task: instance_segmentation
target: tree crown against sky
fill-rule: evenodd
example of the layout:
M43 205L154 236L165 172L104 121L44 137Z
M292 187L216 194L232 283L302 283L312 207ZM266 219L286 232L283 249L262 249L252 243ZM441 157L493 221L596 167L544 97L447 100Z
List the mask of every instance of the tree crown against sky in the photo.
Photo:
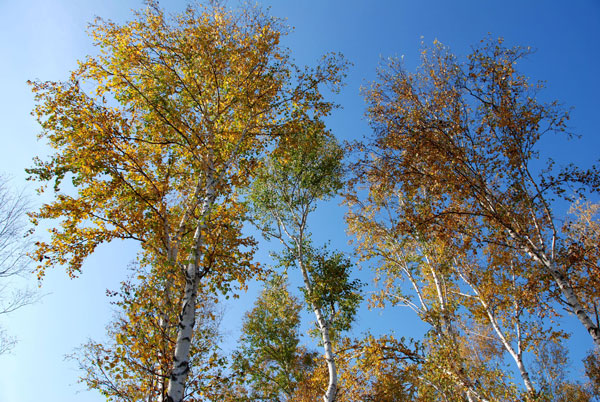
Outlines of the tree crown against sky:
M303 5L294 5L290 7L293 11L281 10L283 6L276 4L274 10L277 14L291 17L290 22L298 27L295 34L282 40L288 43L294 43L294 50L297 43L294 38L298 35L306 38L305 31L310 30L313 39L310 43L310 51L303 51L306 55L318 48L344 49L357 64L357 69L350 71L355 76L360 76L359 80L369 76L376 70L366 66L370 62L375 65L378 59L377 54L389 55L395 52L406 53L407 67L412 72L412 48L416 49L419 35L424 34L428 43L434 36L440 37L446 43L451 44L458 54L465 54L469 52L468 47L489 30L502 35L508 35L509 43L519 43L530 44L540 47L540 52L521 64L526 72L534 77L550 77L549 84L552 89L545 94L554 94L556 88L564 88L561 83L562 79L552 79L552 72L558 71L566 65L561 59L555 59L557 53L571 60L581 60L573 63L568 70L574 74L569 81L569 91L556 91L557 97L563 100L568 104L579 103L578 97L573 100L574 93L582 93L589 92L594 86L594 79L589 77L585 74L585 66L589 57L593 57L593 50L585 52L586 62L581 61L583 52L575 54L574 49L584 49L587 35L580 35L578 39L574 40L571 28L565 30L562 23L555 20L553 16L557 8L547 4L543 10L531 10L536 13L543 14L542 20L554 21L552 25L556 28L551 32L540 27L539 34L543 32L546 37L542 41L538 36L527 34L527 29L521 25L516 35L507 27L506 32L502 24L508 20L518 22L520 13L513 12L510 19L504 12L505 8L515 9L506 4L495 10L493 21L480 13L467 24L461 24L461 36L452 35L445 26L442 20L436 19L436 15L445 13L444 18L453 13L460 13L462 18L469 18L470 13L478 13L482 6L473 4L466 8L460 5L454 5L450 10L442 5L438 7L429 9L427 13L411 12L404 8L410 6L404 5L402 10L391 11L392 5L386 4L383 14L381 4L369 6L368 10L361 9L360 24L352 23L346 23L347 27L341 26L336 18L346 18L350 15L356 14L356 5L340 8L335 14L331 13L323 27L335 29L336 35L326 35L323 28L318 27L317 21L323 20L318 13L311 12L311 18L303 20ZM352 96L359 84L354 81L342 101L346 107L343 122L333 120L326 120L328 126L333 127L336 136L349 137L361 135L358 121L358 117L361 112L358 107L353 106ZM383 383L393 384L399 378L392 375L387 377L377 385L381 393L376 394L384 398L387 394ZM387 29L387 40L380 39L374 40L372 34L385 30L392 16L394 20L393 29ZM580 4L564 10L560 14L560 21L567 20L566 14L572 17L575 9L581 11L582 7ZM318 220L316 237L325 233L329 233L331 228L319 225L325 221L320 214ZM93 276L92 259L87 262L81 283L85 283L85 278ZM577 28L584 26L587 19L594 14L591 9L590 12L575 18L579 22ZM370 56L365 52L355 54L354 49L360 49L362 42L368 42L370 50ZM583 238L579 238L577 247L572 250L585 250L589 243ZM577 111L589 109L594 101L585 101L578 105ZM417 30L411 27L411 21L419 22L419 33L414 36L409 32ZM330 45L335 37L344 38L344 43ZM368 319L364 319L361 312L361 327L369 326ZM51 285L57 274L48 275L49 281L44 286ZM313 384L322 384L322 377L315 375ZM569 47L561 48L561 41L566 41L571 37ZM49 74L28 73L29 77L40 76L45 78ZM520 5L518 10L523 10L523 15L528 15L525 10L528 5ZM549 49L563 49L552 53L552 57L547 57ZM543 70L535 71L538 62L544 65ZM381 350L385 350L386 343L382 340L379 344ZM332 9L330 4L318 6L322 9ZM586 80L585 89L581 90L582 86L576 83ZM99 256L107 248L103 246L95 255ZM101 15L109 15L110 11L96 11ZM413 321L409 326L413 329L420 326ZM429 18L425 21L418 16L426 14ZM481 33L474 34L482 26L486 27ZM10 387L1 387L5 390L0 393L10 392ZM556 32L561 32L560 39L556 39ZM577 131L585 133L585 129L581 130L575 125ZM582 268L589 269L589 264L585 263ZM408 20L404 17L409 14L413 16ZM116 20L122 21L121 16L115 16ZM367 271L363 271L360 276L365 277ZM389 316L390 312L386 310L383 315ZM580 218L573 218L573 225ZM593 233L593 231L587 230L582 233ZM435 28L435 35L429 35ZM373 353L372 358L376 359L377 354ZM350 34L350 25L354 34ZM62 71L67 71L68 67L64 67ZM398 29L401 25L402 35ZM581 222L585 221L584 213ZM387 374L391 374L394 370L390 370ZM8 397L8 401L16 399ZM399 24L400 19L405 22ZM377 20L377 24L370 23ZM302 21L298 23L293 20ZM78 342L74 340L73 345ZM372 17L378 15L376 19ZM70 186L66 184L65 188Z
M598 289L593 289L594 273L583 261L599 262L591 249L578 255L582 262L578 263L574 251L586 246L573 246L573 234L561 228L561 214L555 211L557 200L573 201L581 197L597 197L599 174L596 166L586 170L573 165L554 170L552 160L542 169L538 168L539 143L546 134L565 132L568 115L556 102L546 103L537 100L540 85L533 84L516 69L516 63L529 53L529 49L504 47L502 40L486 39L463 62L438 42L422 51L422 66L414 73L408 72L399 60L392 60L380 69L379 78L365 92L373 134L367 143L357 143L354 148L363 155L354 167L355 174L347 200L350 210L348 221L358 240L358 249L364 260L374 260L383 287L375 302L407 305L432 326L436 347L447 342L453 352L490 338L500 347L496 355L509 354L518 368L529 399L541 395L541 384L534 384L523 353L542 353L545 342L560 344L566 333L554 325L553 319L560 315L560 303L577 318L598 346L597 299ZM452 376L469 399L494 400L493 393L499 384L484 384L483 379L496 362L466 362ZM589 220L581 237L593 232L594 224ZM462 351L454 360L470 359ZM582 215L591 216L593 209Z
M236 281L241 285L260 269L252 260L255 242L240 231L246 208L238 200L237 191L247 185L263 153L275 142L312 119L328 114L332 105L323 99L319 89L325 84L338 85L346 62L332 54L314 69L300 69L291 62L288 50L279 44L283 28L279 21L250 6L229 10L219 4L189 6L184 13L169 17L153 2L131 21L122 25L97 19L91 33L101 53L82 62L67 82L32 82L37 102L35 114L43 130L42 135L56 151L47 162L36 158L36 166L28 170L32 179L54 183L55 199L31 215L34 225L41 219L58 219L58 227L51 228L51 241L39 241L35 252L40 278L47 266L66 265L71 276L78 273L84 261L101 244L115 239L140 241L144 260L151 261L159 276L176 272L180 281L166 283L165 298L174 293L181 306L169 373L159 373L158 384L168 378L158 397L173 402L183 401L190 368L199 292L227 293ZM60 191L63 180L69 179L76 193ZM170 324L168 315L157 313L165 331ZM170 290L172 283L180 283L179 292Z
M56 233L51 244L41 243L37 254L43 266L69 262L69 272L76 273L85 257L100 243L116 238L141 240L143 246L157 250L168 248L190 230L177 214L188 217L195 206L195 189L207 183L209 174L221 191L215 197L227 197L235 185L244 183L258 155L267 142L283 134L295 120L328 112L331 106L321 98L317 86L321 82L337 83L343 62L332 56L314 71L301 71L291 64L287 51L279 46L282 27L277 20L264 16L258 9L246 9L235 14L219 8L196 11L191 8L171 22L160 10L150 7L135 20L123 26L98 20L92 31L101 52L99 57L85 59L67 82L38 82L32 84L38 105L35 112L44 130L42 134L58 152L48 161L36 160L36 167L29 169L32 177L44 182L54 181L56 191L66 176L79 191L78 197L58 193L56 202L43 207L33 220L68 216L61 234Z

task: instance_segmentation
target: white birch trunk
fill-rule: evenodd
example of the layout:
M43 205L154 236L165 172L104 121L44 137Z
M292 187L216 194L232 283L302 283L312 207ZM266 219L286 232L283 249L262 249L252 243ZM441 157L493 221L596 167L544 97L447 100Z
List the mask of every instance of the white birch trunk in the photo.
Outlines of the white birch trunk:
M165 234L165 243L167 246L167 260L172 266L176 266L181 238L186 224L188 222L191 212L198 206L198 198L202 187L200 180L197 184L191 201L185 209L173 237L169 236L170 230L169 225L167 220L163 221ZM159 392L159 397L158 402L167 402L168 384L167 375L160 366L157 377ZM159 326L163 333L167 334L169 323L169 312L164 311L159 321ZM165 284L165 299L170 306L171 290L174 281L170 280Z
M589 333L596 345L596 348L600 349L600 328L594 323L576 295L571 285L560 270L556 268L556 264L553 260L551 263L546 264L548 270L559 287L569 306L573 312Z
M327 366L329 374L329 379L327 391L323 397L323 402L333 402L336 398L338 385L337 372L329 331L329 324L323 317L320 309L315 308L314 311L319 327L321 333Z
M179 326L173 361L173 366L167 391L167 402L180 402L183 400L185 385L189 371L189 356L195 323L197 294L199 282L199 277L198 268L195 261L189 263L186 270L186 282L184 294L182 311L180 314Z
M338 388L337 370L330 335L330 322L324 318L321 309L316 306L314 302L311 301L311 307L315 315L322 339L326 362L328 369L329 376L328 385L325 395L323 395L323 402L335 402ZM298 258L298 262L303 278L305 288L310 298L312 295L312 288L307 269L304 263L301 242L297 242Z
M206 181L206 190L204 200L201 208L200 221L195 230L193 241L194 247L192 257L185 270L185 288L182 303L182 309L179 318L178 330L172 368L167 393L166 402L183 402L186 381L190 370L189 364L190 352L195 324L198 289L200 278L199 266L201 258L200 250L203 243L202 232L206 227L205 220L215 200L215 182L211 171L208 171Z
M558 286L568 305L581 323L586 328L597 348L600 349L600 328L592 320L575 293L572 286L564 274L556 265L556 260L548 258L546 254L537 252L526 245L523 245L522 248L532 259L541 264L552 277L554 281ZM516 234L509 232L512 238L516 238Z
M600 347L600 329L598 325L594 323L585 309L582 305L565 275L556 265L556 261L553 252L549 256L542 241L540 240L541 244L537 245L526 235L520 235L510 228L510 225L504 225L509 236L518 244L521 249L535 261L541 264L552 277L558 286L568 305L579 320L589 333L598 350ZM485 203L480 202L480 206L489 211L494 215L499 215L489 195L484 195ZM553 236L552 243L552 250L554 250L554 244L557 236ZM502 219L497 219L502 224Z

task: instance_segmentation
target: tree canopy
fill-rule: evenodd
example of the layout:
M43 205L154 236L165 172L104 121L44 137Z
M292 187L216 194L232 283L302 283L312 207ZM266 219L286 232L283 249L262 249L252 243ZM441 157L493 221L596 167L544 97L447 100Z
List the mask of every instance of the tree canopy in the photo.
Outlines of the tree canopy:
M518 62L532 53L529 48L506 46L502 40L485 39L463 60L437 41L422 50L422 65L413 73L398 58L382 63L375 81L363 91L372 134L361 142L340 143L326 126L334 105L327 97L341 87L348 64L342 55L327 54L315 68L299 67L282 41L290 29L257 6L230 7L219 2L191 5L183 13L169 16L152 0L127 23L97 19L89 29L98 53L82 60L66 81L31 81L36 103L34 114L52 154L36 159L28 174L51 199L30 215L33 224L51 228L31 251L39 278L58 265L75 278L101 244L121 239L139 245L138 258L118 291L109 291L116 311L104 341L90 340L73 355L82 370L81 381L111 401L181 402L204 401L515 401L594 401L598 396L600 239L598 167L560 166L541 152L540 143L550 134L567 135L569 113L557 102L541 102L541 86L518 72ZM352 253L315 241L313 217L321 203L344 200L347 227L352 240ZM255 279L263 290L239 324L241 336L230 354L223 346L220 299L235 295ZM409 308L425 329L416 340L405 337L410 321L390 322L388 333L371 333L360 321L364 298L372 309ZM566 310L577 318L594 348L584 360L587 381L574 381L565 368L570 355L564 344L570 335L562 320ZM272 261L255 260L259 247L271 251ZM306 309L315 321L304 326Z
M345 63L335 56L327 57L318 68L302 70L292 64L288 51L279 44L284 29L278 20L266 16L257 8L228 9L220 5L189 7L183 14L169 17L153 2L132 21L121 25L99 19L92 25L92 35L100 53L83 61L66 82L32 82L37 104L35 113L43 130L41 135L56 152L47 160L36 159L35 167L28 170L34 180L54 183L55 200L31 215L33 221L59 219L49 242L40 241L35 251L40 277L47 266L66 265L69 274L76 275L86 258L102 243L117 239L132 239L141 242L142 256L167 270L175 270L181 279L180 313L166 400L177 402L182 400L188 375L200 280L206 279L205 290L227 292L235 280L242 284L259 269L252 261L253 241L242 235L240 224L244 218L244 206L238 201L237 190L246 185L262 153L300 121L326 115L332 107L319 93L321 84L338 85ZM61 191L65 179L70 181L73 191Z

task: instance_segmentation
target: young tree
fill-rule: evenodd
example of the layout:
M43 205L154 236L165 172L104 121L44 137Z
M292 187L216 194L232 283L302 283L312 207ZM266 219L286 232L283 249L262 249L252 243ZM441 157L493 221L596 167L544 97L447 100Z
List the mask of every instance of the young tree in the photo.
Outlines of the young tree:
M257 269L249 261L252 243L240 236L238 225L245 209L235 199L236 189L246 184L262 151L276 138L286 135L288 125L306 115L320 116L329 112L331 105L324 101L319 91L321 84L338 84L344 63L334 56L326 58L317 69L301 71L290 62L288 51L278 44L284 31L280 22L252 8L229 10L218 5L210 7L190 7L180 15L168 18L152 1L148 8L124 26L98 19L92 27L92 34L101 54L83 61L67 82L38 82L32 84L37 103L35 114L43 129L42 135L56 152L46 162L37 158L35 167L29 170L31 178L45 183L54 181L55 200L31 216L35 224L39 219L59 219L49 241L40 242L33 256L40 261L39 276L48 266L65 265L70 275L76 275L86 258L101 244L116 239L139 240L144 254L160 260L159 267L171 267L183 279L178 330L166 399L171 402L181 402L190 368L189 354L193 337L199 287L203 278L210 279L204 287L210 291L228 291L234 278L242 282ZM210 250L218 241L227 244L227 254L211 254ZM60 185L68 179L75 192L61 192ZM205 265L210 258L218 263Z
M288 292L286 276L275 275L266 281L263 289L252 310L245 315L239 349L234 353L233 367L234 374L246 388L243 396L237 397L242 400L253 401L292 401L298 383L310 374L314 365L315 355L299 345L300 312L302 308L298 300Z
M569 381L568 358L567 349L561 345L552 343L542 343L538 349L538 354L533 372L533 376L540 387L540 391L536 400L544 402L548 401L557 402L590 402L595 400L593 397L593 390L586 389L585 385Z
M484 41L482 45L474 50L465 63L461 63L440 44L423 51L423 64L416 74L408 73L399 61L392 61L379 71L379 79L366 92L369 116L375 137L366 147L370 154L359 163L360 176L372 188L384 185L390 194L399 194L414 201L414 208L406 208L406 231L418 229L439 238L456 239L458 246L468 248L471 244L492 245L516 256L532 260L537 274L530 277L536 284L551 279L558 290L557 300L576 315L598 348L600 344L600 330L590 309L596 302L599 291L583 292L575 284L584 282L589 274L571 259L575 256L569 252L567 236L562 230L552 202L557 198L572 201L573 196L583 196L586 189L597 193L600 183L600 172L595 168L585 171L570 166L554 175L550 159L547 168L536 173L534 166L538 157L539 142L547 133L564 132L568 115L555 103L543 104L535 96L540 86L532 84L516 71L516 63L530 52L526 49L504 47L502 42Z
M284 265L296 264L303 278L303 290L307 304L316 317L316 323L324 350L329 376L327 388L323 398L325 402L335 401L338 390L338 375L333 344L335 334L349 328L361 299L358 282L350 280L351 263L340 253L330 253L325 250L319 250L311 245L308 229L308 216L316 207L317 201L333 197L342 186L342 150L333 138L326 132L319 121L313 121L299 127L295 136L290 136L276 149L257 175L250 196L257 222L266 236L280 240L284 247L282 261Z

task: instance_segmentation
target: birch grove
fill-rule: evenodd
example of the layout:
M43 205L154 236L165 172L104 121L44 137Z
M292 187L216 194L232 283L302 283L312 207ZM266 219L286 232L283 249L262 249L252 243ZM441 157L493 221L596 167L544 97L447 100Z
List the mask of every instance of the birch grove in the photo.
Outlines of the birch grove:
M568 113L556 102L543 103L538 96L542 87L518 72L518 63L532 52L527 48L505 46L502 40L485 39L463 60L437 41L422 50L422 66L410 73L400 59L389 59L381 65L376 80L363 90L371 134L361 141L340 143L325 124L336 106L323 94L339 92L349 64L341 54L327 54L315 68L296 66L292 51L281 44L290 29L257 6L230 7L220 1L191 5L181 14L167 15L154 0L123 24L97 18L89 30L98 53L83 59L64 81L30 81L35 99L34 114L51 153L35 159L27 174L51 200L29 215L33 225L50 228L30 251L40 281L47 270L61 267L76 278L98 246L117 240L138 248L138 258L119 291L107 291L116 309L104 342L91 340L73 355L82 370L81 381L113 402L267 401L304 402L472 401L591 402L600 396L600 321L599 317L600 271L600 168L559 165L540 151L540 143L550 134L570 136L567 130ZM264 286L253 307L242 319L240 340L231 353L223 350L220 300L238 296L251 283ZM319 244L318 205L339 200L343 198L350 253ZM572 314L589 337L591 349L584 362L588 382L574 381L567 372L569 331L562 325L564 314ZM359 319L364 305L394 317L372 332ZM255 259L260 246L271 253L273 264ZM417 339L406 336L417 321L425 328ZM303 337L303 309L313 322ZM321 217L320 225L343 225Z

